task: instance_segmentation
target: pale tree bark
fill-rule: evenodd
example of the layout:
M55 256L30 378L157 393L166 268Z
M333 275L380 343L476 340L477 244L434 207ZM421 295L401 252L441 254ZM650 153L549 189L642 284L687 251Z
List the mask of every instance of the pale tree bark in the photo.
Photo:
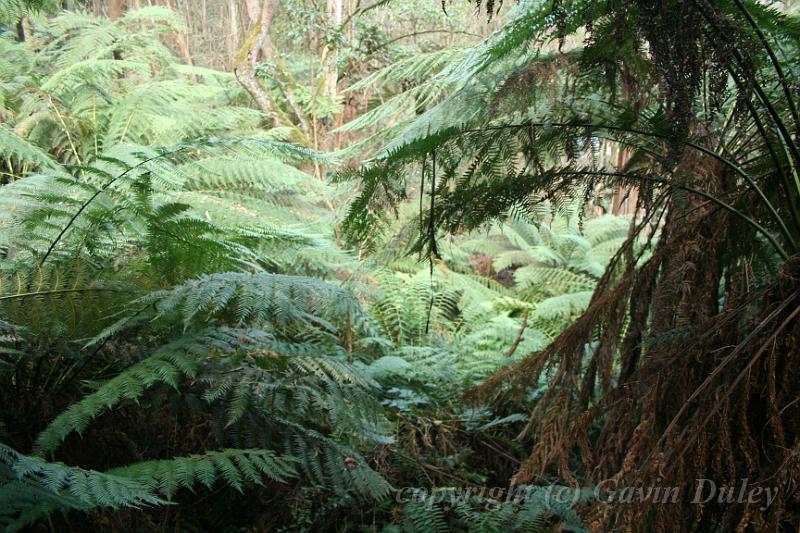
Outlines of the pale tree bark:
M251 25L259 24L262 16L262 9L259 0L245 0L245 8L248 19ZM258 61L259 57L267 58L270 54L270 47L271 45L269 37L267 36L261 46L256 55L256 61Z
M618 216L631 214L636 206L638 194L638 189L635 187L625 187L621 186L614 194L612 205L612 214ZM616 169L621 172L627 164L630 158L630 153L627 148L620 146L616 146L617 154Z
M250 34L232 62L233 70L237 78L253 98L261 110L270 117L275 125L279 124L282 118L284 123L296 125L301 142L310 144L309 139L311 128L302 110L293 97L292 92L295 83L283 64L280 57L273 54L273 45L269 34L273 18L279 6L279 0L264 0L260 10L258 21L253 27ZM289 117L281 109L274 106L268 94L261 86L255 76L255 71L259 58L259 54L263 55L263 59L276 64L275 77L281 81L284 86L282 90L284 99L293 117Z
M327 48L323 53L323 57L327 56L326 72L324 85L323 94L331 98L335 97L337 93L338 75L338 44L331 48ZM333 26L338 32L341 28L343 17L343 0L327 0L327 9L332 21Z
M208 15L207 2L206 0L202 0L201 5L201 10L202 46L206 48L209 42L208 25Z
M238 12L236 2L236 0L228 0L227 4L228 8L229 24L228 47L229 57L233 57L236 52L238 44L239 29L238 24Z
M266 91L260 86L255 76L255 69L258 59L259 52L267 45L269 38L269 32L274 14L280 0L264 0L260 13L258 22L253 28L250 35L234 58L233 63L233 69L237 78L254 99L260 109L274 120L275 112Z
M258 0L245 0L245 7L249 20L253 23L257 22L260 18L261 14L260 3Z

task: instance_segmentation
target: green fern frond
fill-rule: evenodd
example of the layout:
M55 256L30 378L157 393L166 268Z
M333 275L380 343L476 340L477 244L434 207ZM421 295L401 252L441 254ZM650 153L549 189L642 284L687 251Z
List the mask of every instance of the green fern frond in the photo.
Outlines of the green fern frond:
M35 450L38 455L43 456L53 452L70 433L76 432L80 433L99 415L110 410L125 400L137 400L145 393L147 389L157 383L164 383L175 389L179 388L184 376L194 377L200 365L215 351L234 351L249 343L255 343L264 338L264 333L242 330L215 328L180 339L158 349L152 355L133 365L102 385L94 392L84 397L55 418L36 438Z
M86 511L98 507L122 508L127 507L139 508L167 504L177 491L182 488L193 490L199 483L209 489L217 482L222 482L241 492L245 483L263 484L265 480L284 482L297 476L294 466L296 461L293 457L280 456L269 450L255 449L227 449L171 459L146 461L101 472L47 462L40 458L25 456L0 443L0 511L0 524L10 531L16 531L55 511L79 510Z
M553 293L566 292L584 291L593 289L597 280L579 272L572 272L564 268L560 268L544 266L526 266L518 269L514 272L514 278L516 282L522 289L532 288Z
M166 504L151 488L146 480L131 478L68 466L61 463L51 463L37 457L26 456L0 443L0 525L10 531L16 531L57 510L64 511L75 509L86 511L95 507L140 507Z
M17 164L24 164L26 163L35 167L55 171L60 170L56 162L43 150L27 141L18 135L5 124L0 123L0 157L7 161L12 161Z
M133 302L132 309L155 307L158 317L177 312L186 327L195 320L203 322L216 315L223 315L225 311L239 324L273 324L279 327L286 327L291 324L305 324L335 332L335 327L329 320L340 319L356 311L356 302L349 292L333 284L313 278L275 274L265 272L251 273L226 272L208 275L185 283L170 290L155 292Z
M533 316L535 320L547 321L557 319L563 319L578 315L587 308L593 294L593 290L587 290L563 294L547 298L537 303Z
M245 483L263 484L265 480L284 482L298 475L295 469L296 459L289 456L280 456L271 450L253 449L224 449L219 451L208 451L204 453L170 459L146 461L108 470L106 474L136 481L145 485L155 494L159 494L168 500L172 498L178 489L184 488L193 490L198 483L210 489L216 481L221 481L242 493Z

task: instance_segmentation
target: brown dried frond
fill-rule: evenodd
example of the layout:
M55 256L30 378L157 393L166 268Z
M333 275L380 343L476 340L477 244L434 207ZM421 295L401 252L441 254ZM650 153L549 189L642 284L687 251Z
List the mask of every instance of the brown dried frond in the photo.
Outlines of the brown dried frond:
M637 266L628 253L621 252L597 288L587 311L544 350L498 372L468 394L469 399L486 401L502 392L521 392L547 370L553 371L547 391L537 403L519 439L532 439L532 450L512 481L521 484L553 473L565 481L616 479L620 485L677 487L679 503L639 502L632 504L600 502L586 512L595 530L658 531L675 532L705 530L720 523L738 531L774 531L800 516L795 485L799 466L800 380L800 257L789 258L771 289L753 294L747 275L731 277L721 290L722 266L720 260L728 226L728 215L700 197L672 191L661 237L648 260ZM767 510L749 502L690 504L698 479L713 479L720 487L736 487L744 480L777 487L778 494ZM714 193L720 191L726 177L724 168L702 155L684 153L672 176ZM591 340L598 343L587 361L583 347ZM652 205L641 206L649 217L654 215Z

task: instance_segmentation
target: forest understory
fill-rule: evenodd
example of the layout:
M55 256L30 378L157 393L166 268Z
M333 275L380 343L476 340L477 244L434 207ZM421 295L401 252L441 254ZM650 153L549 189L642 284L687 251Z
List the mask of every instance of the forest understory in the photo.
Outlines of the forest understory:
M0 0L0 530L46 532L557 532L800 532L800 4L794 0L521 0L515 1L353 0Z

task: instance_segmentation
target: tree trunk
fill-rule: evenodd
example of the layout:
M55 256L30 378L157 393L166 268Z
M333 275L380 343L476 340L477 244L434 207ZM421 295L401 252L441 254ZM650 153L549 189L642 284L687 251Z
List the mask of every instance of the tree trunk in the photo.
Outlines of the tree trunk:
M617 216L630 214L631 210L628 206L635 206L636 202L635 189L622 186L615 192L612 203L612 214ZM616 166L617 172L624 172L625 166L630 158L630 152L624 147L619 147L617 157Z
M239 33L238 20L238 13L236 4L236 0L228 0L228 10L229 22L228 49L229 57L233 57L236 52L238 45L238 37Z
M274 117L275 114L266 91L259 84L254 73L259 53L268 46L270 26L279 0L264 0L257 25L253 27L250 35L237 54L233 61L233 70L238 80L247 90L254 99L261 110L269 116Z
M121 17L125 7L124 0L110 0L107 4L107 12L109 19L113 20L117 20ZM121 50L117 49L113 49L113 58L116 60L121 60L123 59Z
M259 5L260 4L258 0L245 0L245 8L249 19L251 23L256 23L260 20L261 14L261 9Z
M245 7L248 18L251 25L260 24L262 7L261 8L259 0L245 0ZM270 43L269 38L266 38L257 52L255 59L257 62L259 58L264 58L269 57L270 53L269 54Z
M167 3L168 7L173 10L182 15L186 24L187 32L177 32L175 36L176 42L181 53L187 65L192 66L194 65L190 51L187 35L191 25L189 5L183 9L178 0L173 4L173 0L168 0Z
M338 73L338 45L336 44L326 50L328 57L326 68L327 69L324 86L323 94L331 98L335 97L337 93ZM343 18L343 0L327 0L327 9L331 19L333 27L338 31L341 26Z
M124 0L109 0L108 5L107 3L108 17L112 20L116 20L120 18L124 10Z

